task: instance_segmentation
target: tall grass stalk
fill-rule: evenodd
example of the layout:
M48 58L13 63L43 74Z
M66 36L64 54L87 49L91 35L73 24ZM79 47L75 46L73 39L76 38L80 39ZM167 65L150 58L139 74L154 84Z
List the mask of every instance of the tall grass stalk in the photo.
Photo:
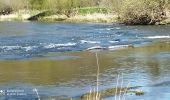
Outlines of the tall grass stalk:
M103 100L102 96L100 95L102 95L99 91L99 83L100 69L99 58L97 53L95 54L96 56L96 63L97 67L96 82L96 87L92 90L91 88L89 92L89 93L86 98L86 100ZM125 88L123 88L124 80L123 82L124 78L123 80L123 74L122 72L121 77L120 77L119 73L117 77L116 88L115 95L114 93L115 97L114 100L125 100L125 94L127 93L129 85L131 84L129 82ZM121 83L118 82L122 81L121 82ZM120 89L119 87L120 84Z
M124 92L123 97L122 95L122 100L126 100L125 97L125 95L129 87L130 83L128 83Z
M101 94L99 92L99 77L100 69L99 60L97 52L95 55L96 59L97 70L96 74L97 72L96 77L96 87L92 90L90 89L88 96L87 95L86 100L103 100L101 98Z
M121 89L123 88L123 74L122 72L121 84ZM119 92L119 100L121 100L121 98L123 91L121 90Z
M116 86L115 96L115 100L117 100L117 90L119 82L119 76L118 74Z
M37 96L38 100L41 100L37 89L36 88L32 90L34 91L32 92L35 92Z
M130 83L129 82L125 88L125 91L123 88L123 83L124 83L123 79L124 81L123 76L123 72L120 78L120 76L118 73L116 87L115 96L115 100L126 100L125 97L126 92L127 93ZM121 85L120 88L119 92L118 89L119 85L119 81L121 81L120 85ZM121 80L120 79L121 77ZM118 96L118 97L117 98L117 96Z
M99 77L100 67L99 63L98 54L96 52L96 61L97 67L97 71L96 80L97 78L96 83L96 89L97 93L96 96L96 100L97 100L101 99L99 98L100 96L99 95L101 94L98 93L99 89L98 90L99 86Z

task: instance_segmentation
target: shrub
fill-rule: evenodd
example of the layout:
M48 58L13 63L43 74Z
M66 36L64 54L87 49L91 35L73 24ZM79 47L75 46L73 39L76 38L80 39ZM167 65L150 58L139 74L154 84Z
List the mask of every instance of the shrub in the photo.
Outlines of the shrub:
M12 12L12 8L8 7L3 7L5 8L0 8L0 15L7 15L11 13Z
M165 6L164 6L165 4L161 1L163 0L125 0L122 5L121 12L121 21L122 21L126 24L134 25L139 24L143 24L141 25L148 24L156 24L156 23L161 21L166 18L165 10Z

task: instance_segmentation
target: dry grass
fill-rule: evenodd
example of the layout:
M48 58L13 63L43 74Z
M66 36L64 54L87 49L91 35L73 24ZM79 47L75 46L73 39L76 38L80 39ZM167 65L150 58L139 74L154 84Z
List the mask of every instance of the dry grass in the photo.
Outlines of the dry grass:
M67 19L68 17L67 16L63 14L64 15L60 14L62 15L56 15L46 16L42 18L38 19L41 21L62 21Z
M94 13L92 14L78 15L80 14L72 16L65 21L72 22L116 22L117 20L117 15L111 14L106 14L98 13Z
M100 68L98 56L97 52L96 55L96 62L97 66L97 70L96 74L97 72L96 77L96 88L94 88L94 89L89 91L88 95L86 96L86 100L102 100L101 95L99 92L99 80Z
M76 14L69 17L67 17L67 16L63 14L59 15L54 15L46 16L40 19L42 21L58 21L73 22L102 22L106 23L115 22L117 21L117 15L111 14L94 13L92 14L83 14L85 15L80 14Z
M88 14L82 15L78 14L68 17L66 15L62 14L46 16L39 19L41 21L58 21L73 22L106 22L104 23L116 22L117 20L117 15L109 14L96 13L92 14ZM0 15L0 21L6 21L21 20L26 20L30 17L32 17L30 16L35 14L33 13L29 13L31 12L25 13L23 11L19 11L17 12L12 13L14 14L4 15Z
M10 14L6 15L0 15L0 21L16 21L14 20L21 21L25 21L30 17L33 15L34 15L40 12L41 11L36 10L30 11L32 10L19 10L16 12L14 12Z
M100 67L98 55L96 52L96 58L97 70L96 74L97 72L96 77L96 88L94 88L94 89L89 91L89 93L86 98L86 100L103 100L102 95L99 91L99 81L100 71ZM114 96L115 94L115 98L113 99L118 100L126 100L125 95L127 92L130 84L129 82L124 90L123 86L123 82L124 84L123 79L123 74L120 76L122 76L121 78L118 74L117 78L116 89Z

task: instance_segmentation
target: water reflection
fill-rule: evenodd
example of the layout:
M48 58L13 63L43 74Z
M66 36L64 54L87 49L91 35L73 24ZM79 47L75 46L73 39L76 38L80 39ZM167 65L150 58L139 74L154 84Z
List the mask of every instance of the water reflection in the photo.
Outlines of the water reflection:
M74 59L65 59L63 60L49 59L45 57L41 59L37 59L17 61L0 61L0 82L4 84L13 82L28 83L37 86L41 85L44 87L51 85L53 89L49 90L49 88L43 91L52 91L55 93L59 93L58 88L63 87L70 87L73 92L76 86L77 90L86 92L80 89L84 88L89 89L89 86L95 85L96 73L96 63L95 54L92 52L69 52L61 54L64 56L69 56L73 57L74 56L78 58ZM100 87L101 89L115 86L116 82L116 78L118 73L124 73L124 85L127 85L128 82L130 82L132 86L141 86L145 87L152 86L157 83L170 80L169 75L170 77L170 61L169 63L170 55L170 42L158 42L153 44L142 47L124 49L116 51L104 51L98 52L99 57L100 69ZM60 91L60 94L66 94L67 89L65 89L64 92ZM152 88L148 88L144 90L151 89L152 91ZM160 88L160 92L164 92L161 90ZM73 94L76 95L76 92ZM169 87L166 88L170 89Z
M20 77L21 77L20 82L21 80L26 81L28 78L28 81L35 83L41 84L45 83L49 84L53 83L54 85L59 79L59 83L62 79L63 81L70 79L71 77L82 76L86 74L89 75L91 72L91 74L95 73L96 69L95 68L96 65L94 53L90 52L77 52L73 53L63 53L63 55L81 57L76 59L56 60L49 60L45 58L40 60L35 60L37 59L25 61L1 61L0 64L1 65L0 69L1 77L5 77L0 79L2 80L1 81L6 79L7 80L14 80ZM169 63L167 58L169 54L170 47L169 43L159 43L151 45L145 47L141 47L133 49L122 50L111 52L104 51L99 53L101 71L104 71L110 68L122 69L120 68L123 67L128 67L129 70L134 67L136 66L145 68L149 66L151 70L152 71L148 73L152 73L154 77L160 75L160 68L163 69L159 66L165 67L170 65L167 64ZM162 55L158 55L163 52L167 52L168 53L163 55L166 57L159 57ZM40 80L43 79L42 83ZM39 80L39 81L36 82L35 80ZM7 77L7 76L11 76L12 77Z

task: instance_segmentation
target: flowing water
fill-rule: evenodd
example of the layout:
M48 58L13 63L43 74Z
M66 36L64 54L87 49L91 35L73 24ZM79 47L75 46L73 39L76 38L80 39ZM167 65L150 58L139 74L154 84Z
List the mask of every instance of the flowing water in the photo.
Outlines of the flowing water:
M123 77L123 86L130 84L131 87L139 87L138 89L143 91L146 93L140 97L133 94L125 94L126 100L170 100L170 30L169 25L161 26L128 26L116 24L90 23L54 23L32 22L1 22L0 25L0 100L37 100L37 90L41 100L61 100L65 98L78 98L83 94L95 88L96 82L96 69L97 71L95 53L96 51L98 54L100 67L99 84L99 90L102 90L116 87L117 76ZM107 100L114 100L114 96L104 98Z

